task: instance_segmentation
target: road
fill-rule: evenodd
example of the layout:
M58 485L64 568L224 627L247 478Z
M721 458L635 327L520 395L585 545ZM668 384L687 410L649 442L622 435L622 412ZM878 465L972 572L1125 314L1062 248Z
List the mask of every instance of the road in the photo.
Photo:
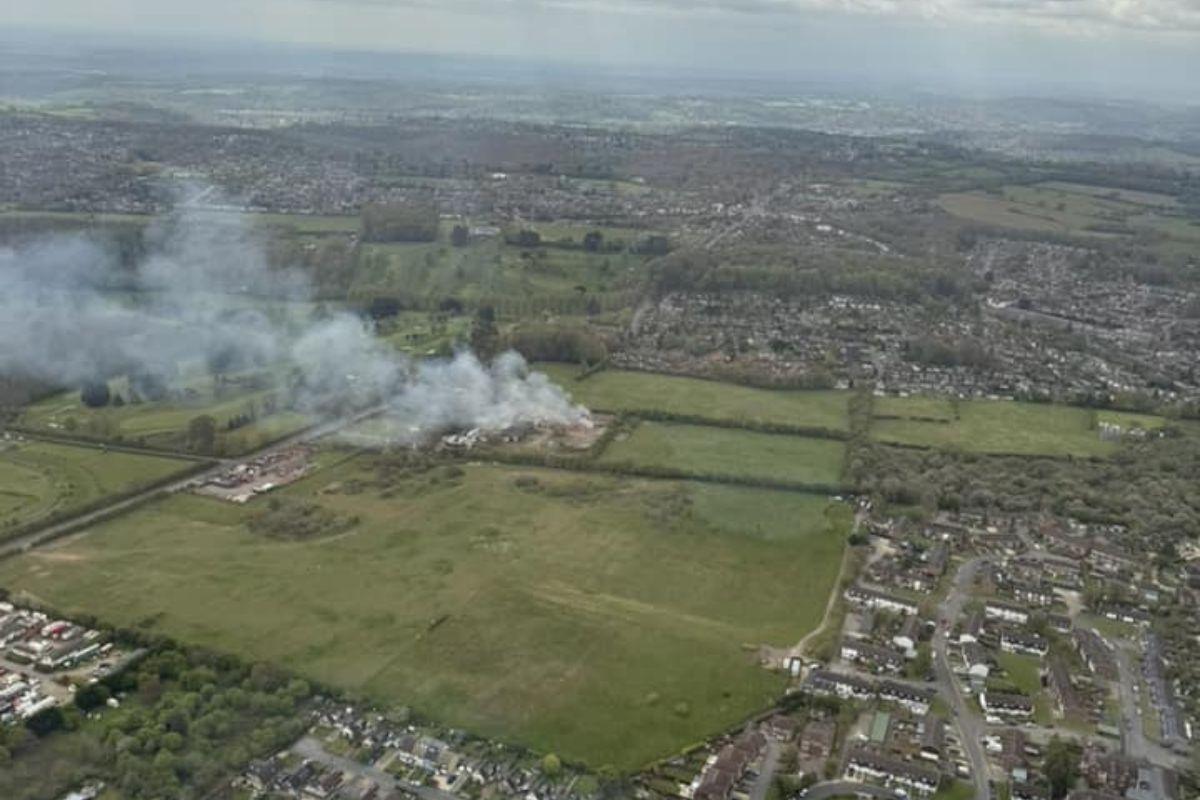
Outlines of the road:
M765 800L769 791L777 768L780 755L779 743L771 738L767 738L766 753L760 771L750 793L750 800Z
M460 800L455 795L438 789L417 784L402 780L387 772L328 752L319 741L310 736L305 736L292 746L292 752L302 757L349 774L369 780L379 785L385 794L398 789L406 790L426 800Z
M948 634L961 614L977 572L987 559L982 556L967 560L959 567L950 591L938 610L938 620L932 642L934 668L940 694L951 702L955 725L958 730L961 745L969 760L976 800L990 800L989 766L981 742L985 729L984 721L977 716L962 693L952 671L947 652Z
M234 460L219 461L210 469L190 475L174 482L117 500L109 504L63 520L59 522L0 543L0 560L17 555L125 511L157 495L183 490L195 483L218 476L232 465L254 459L323 437L375 415L383 411L383 406L377 406L349 416L323 422Z

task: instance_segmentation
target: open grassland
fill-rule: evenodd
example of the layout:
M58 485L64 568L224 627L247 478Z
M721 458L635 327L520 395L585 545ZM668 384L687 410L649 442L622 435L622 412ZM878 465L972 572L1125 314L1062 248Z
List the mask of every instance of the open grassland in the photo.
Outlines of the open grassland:
M364 245L350 292L351 297L393 295L411 302L435 305L450 297L469 305L486 301L512 311L583 308L590 298L605 310L636 280L647 258L628 252L595 252L547 246L528 248L512 247L497 237L455 247L447 241Z
M1156 246L1161 254L1169 254L1200 242L1200 220L1187 218L1176 199L1165 195L1076 184L1052 182L1030 186L1007 186L994 193L978 191L943 194L938 203L950 214L976 223L1026 230L1074 235L1111 236L1131 236L1135 234L1153 234L1164 238Z
M309 419L302 414L286 411L267 414L263 411L264 403L274 392L270 390L244 391L234 388L217 392L206 379L203 386L186 395L160 401L151 401L99 408L89 408L82 403L78 392L64 392L44 399L28 407L20 419L21 425L57 434L79 435L91 438L179 451L188 450L187 435L190 421L203 414L215 419L217 434L215 452L220 455L235 455L253 450L277 438L299 430L309 424ZM230 430L229 420L246 414L257 416L253 422ZM114 392L124 392L123 381L113 381Z
M876 440L888 443L987 453L1084 457L1109 455L1120 446L1117 442L1101 440L1094 423L1101 419L1127 427L1139 426L1151 429L1153 416L1111 411L1098 412L1069 406L981 400L956 402L925 397L907 398L877 398L875 406L876 419L872 422L871 433Z
M403 703L451 724L588 762L628 769L679 749L743 718L778 695L784 681L755 664L757 645L790 645L818 624L837 572L849 523L849 510L815 495L486 466L446 467L395 477L373 456L329 466L279 493L360 518L357 527L321 540L287 541L253 535L243 523L268 501L238 507L194 496L176 496L77 537L0 565L0 584L68 610L93 613L111 622L161 631L188 642L282 663L304 675L390 703Z
M583 380L574 380L579 368L570 365L554 364L538 364L537 369L544 371L566 389L576 401L595 409L617 412L653 411L708 419L720 422L793 427L809 427L840 431L848 431L849 421L847 406L850 393L834 391L791 391L760 389L707 380L619 370L601 371Z
M0 539L7 531L85 506L109 495L118 494L150 485L192 465L188 462L167 458L106 451L97 448L72 446L36 441L27 441L17 444L0 444Z
M832 487L839 484L846 448L842 441L763 433L714 427L643 422L626 438L613 441L600 458L600 463L627 464L637 467L671 468L706 476L726 476Z

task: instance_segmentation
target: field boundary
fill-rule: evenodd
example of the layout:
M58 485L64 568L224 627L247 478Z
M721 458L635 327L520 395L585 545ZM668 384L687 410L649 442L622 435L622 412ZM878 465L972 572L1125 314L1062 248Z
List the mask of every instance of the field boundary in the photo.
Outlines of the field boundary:
M819 426L804 426L742 419L722 418L714 418L706 416L648 409L610 409L602 407L592 407L591 411L625 417L641 421L657 422L740 430L757 433L845 441L851 438L850 432Z
M159 458L171 458L187 461L211 463L214 458L184 451L177 451L149 446L137 445L82 436L64 435L35 428L14 425L6 426L6 430L17 433L32 440L41 441L72 447L78 447Z
M0 549L0 560L74 531L75 527L70 524L72 519L90 517L84 524L106 521L133 508L140 507L141 503L125 503L131 499L143 494L149 499L160 497L162 488L213 468L218 463L210 460L194 463L186 469L169 474L149 483L133 487L122 492L104 495L91 502L66 510L53 513L33 522L0 531L0 544L28 536L35 536L41 530L63 525L63 530L53 536L38 540L23 548L17 548L6 553ZM111 514L99 513L109 506L116 506Z
M749 476L693 472L665 467L640 466L627 462L600 463L591 459L575 457L559 458L534 455L489 453L485 460L498 464L533 467L661 480L703 482L828 496L852 494L852 489L848 485L776 480Z

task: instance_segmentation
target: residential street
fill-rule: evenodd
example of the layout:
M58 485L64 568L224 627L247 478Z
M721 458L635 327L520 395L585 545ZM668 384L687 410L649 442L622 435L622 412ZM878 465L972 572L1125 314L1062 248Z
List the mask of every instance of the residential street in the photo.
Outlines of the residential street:
M457 800L455 795L430 787L423 786L400 780L388 773L369 765L364 764L329 753L317 739L306 735L290 748L297 755L356 776L365 778L379 784L386 792L399 788L413 793L426 800Z
M962 747L969 760L975 791L975 800L990 800L989 768L981 741L985 728L984 721L977 716L962 693L953 675L947 652L948 635L961 613L977 571L986 559L978 556L963 563L956 574L952 588L945 601L939 606L937 625L932 642L934 657L933 661L940 695L950 701L953 712L953 721L958 731Z

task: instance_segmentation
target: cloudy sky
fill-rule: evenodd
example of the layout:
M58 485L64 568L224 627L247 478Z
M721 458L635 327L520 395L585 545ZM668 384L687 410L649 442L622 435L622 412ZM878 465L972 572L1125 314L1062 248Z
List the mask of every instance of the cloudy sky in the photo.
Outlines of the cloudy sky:
M146 35L171 35L311 44L348 49L525 56L542 59L768 73L819 78L841 75L899 81L944 79L965 85L1110 87L1117 94L1164 93L1200 102L1200 0L202 0L5 0L8 23L34 28Z

